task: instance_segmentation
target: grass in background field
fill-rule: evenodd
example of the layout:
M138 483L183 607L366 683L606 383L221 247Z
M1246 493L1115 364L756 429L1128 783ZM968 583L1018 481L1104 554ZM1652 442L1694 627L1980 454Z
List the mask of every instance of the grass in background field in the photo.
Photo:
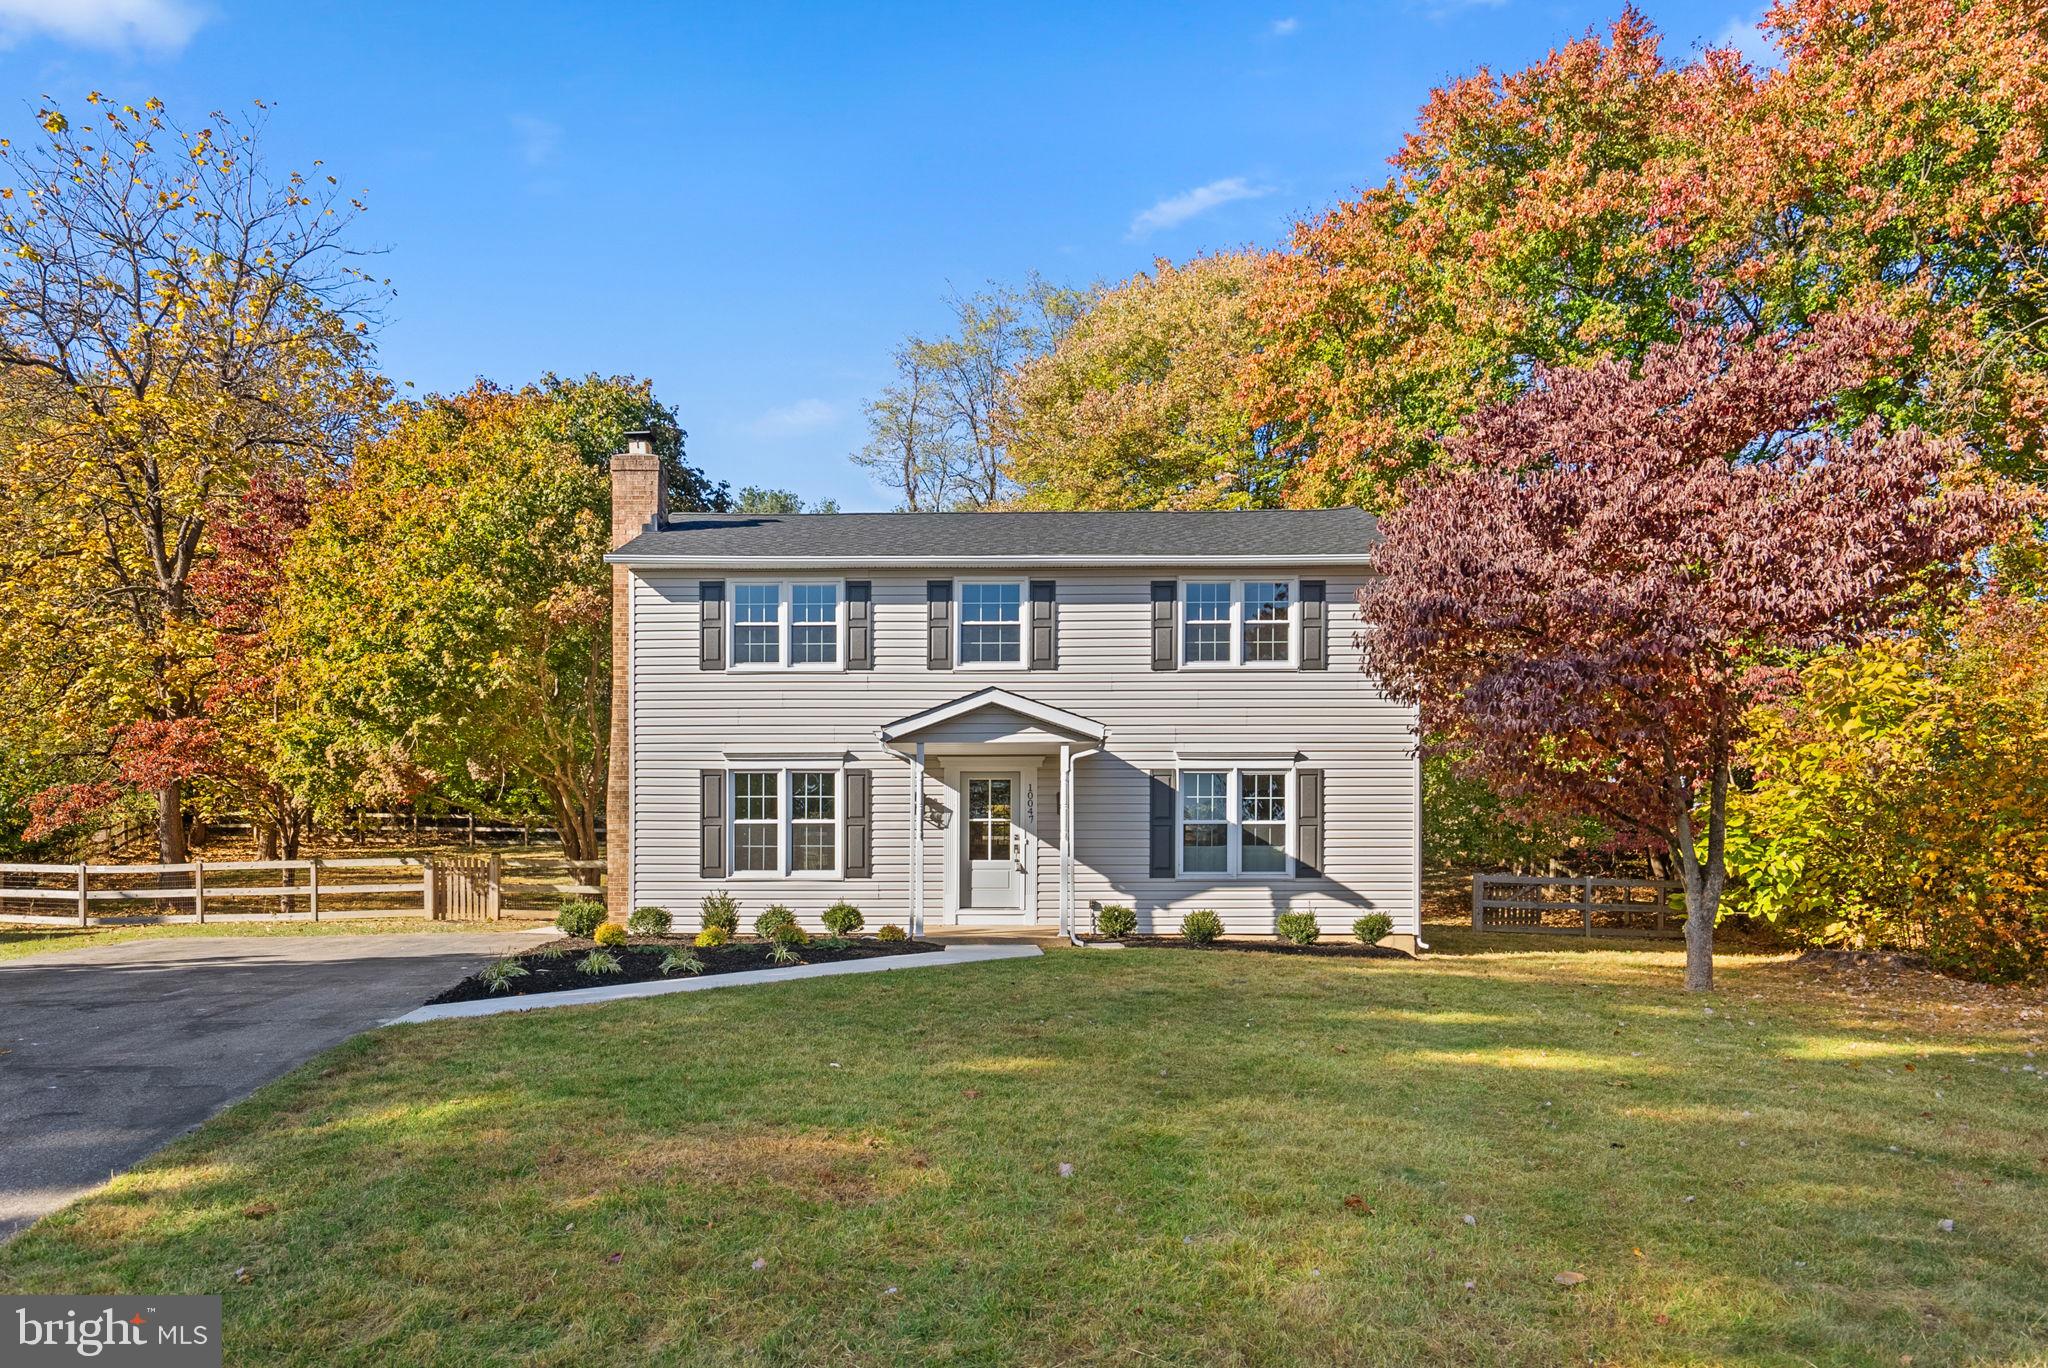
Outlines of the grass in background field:
M1730 960L1710 1001L1679 992L1679 952L1431 930L1441 953L1421 963L1300 961L1137 949L761 987L381 1031L329 1053L0 1252L0 1291L223 1293L231 1363L1201 1362L1414 1364L2038 1362L2048 1339L2048 1086L2037 1072L2042 998L1914 977L1858 979L1763 957Z

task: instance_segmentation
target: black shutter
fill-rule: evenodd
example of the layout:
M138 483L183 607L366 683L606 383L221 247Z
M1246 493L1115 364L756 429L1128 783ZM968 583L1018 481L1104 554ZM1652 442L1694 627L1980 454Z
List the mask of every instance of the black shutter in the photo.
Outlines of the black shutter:
M1303 580L1299 584L1301 615L1301 643L1300 668L1304 670L1328 670L1328 615L1326 599L1326 582L1319 580Z
M872 606L872 585L870 581L848 581L845 586L847 617L846 667L850 670L870 670L874 668Z
M1156 671L1170 671L1176 668L1175 630L1176 622L1177 582L1172 580L1156 580L1151 583L1151 633L1152 669Z
M701 801L700 816L700 876L704 878L725 878L728 872L726 853L725 770L705 769L700 772Z
M934 670L947 670L953 667L953 582L949 579L927 581L928 668Z
M1057 668L1057 615L1056 582L1051 580L1032 580L1029 584L1030 616L1030 647L1029 668L1033 670L1049 670Z
M866 770L849 770L844 773L845 835L844 877L865 879L872 876L871 855L871 772Z
M724 581L710 580L700 582L699 590L700 610L700 668L704 670L721 670L725 669L726 615L726 586Z
M1174 844L1175 829L1176 775L1174 770L1156 770L1151 773L1150 788L1150 873L1155 878L1172 878L1175 873Z
M1324 851L1324 771L1303 769L1297 772L1296 863L1296 877L1321 877Z

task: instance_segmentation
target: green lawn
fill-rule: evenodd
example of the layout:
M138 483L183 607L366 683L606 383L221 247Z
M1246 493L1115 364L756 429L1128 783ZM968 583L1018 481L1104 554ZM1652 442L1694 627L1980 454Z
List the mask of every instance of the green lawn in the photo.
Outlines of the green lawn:
M2040 1364L2048 1342L2048 1085L2034 1072L2043 998L1929 979L1863 982L1763 957L1729 960L1709 1002L1677 991L1678 951L1451 934L1426 962L1335 962L1165 950L1059 951L1041 959L750 988L377 1032L323 1057L0 1252L0 1291L224 1292L229 1363L410 1364L718 1362L1780 1364Z
M500 932L540 922L436 922L416 917L368 917L319 921L243 921L86 928L39 926L0 926L0 961L58 950L66 950L138 940L228 936L290 936L346 934Z

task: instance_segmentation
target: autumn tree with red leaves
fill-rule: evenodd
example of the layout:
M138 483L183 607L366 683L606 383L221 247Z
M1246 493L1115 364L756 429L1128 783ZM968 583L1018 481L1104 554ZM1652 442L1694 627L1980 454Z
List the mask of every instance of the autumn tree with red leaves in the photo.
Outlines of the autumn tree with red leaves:
M1374 582L1361 593L1368 660L1394 694L1421 708L1423 728L1528 815L1590 815L1674 853L1685 877L1688 990L1711 988L1713 931L1726 878L1726 811L1734 756L1759 693L1793 657L1897 626L1912 597L1955 588L1968 555L2011 530L2025 503L1979 471L1962 446L1909 428L1886 435L1874 419L1846 432L1833 425L1838 396L1866 385L1906 343L1898 324L1869 314L1822 320L1801 337L1712 324L1698 305L1681 312L1676 341L1648 348L1638 368L1613 360L1582 369L1539 369L1522 398L1481 412L1447 450L1435 477L1409 483L1404 503L1383 521Z

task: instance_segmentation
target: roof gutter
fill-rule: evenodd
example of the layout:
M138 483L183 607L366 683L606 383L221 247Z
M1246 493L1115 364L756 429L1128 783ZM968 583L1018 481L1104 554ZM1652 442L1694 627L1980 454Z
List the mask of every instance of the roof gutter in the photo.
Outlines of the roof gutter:
M832 568L943 567L1116 566L1173 566L1188 565L1292 568L1311 566L1371 566L1372 557L1362 554L1233 555L1210 553L1123 555L1100 554L979 556L971 555L882 555L836 556L763 554L722 556L631 553L624 551L606 555L605 563L632 569L761 569L774 566Z

